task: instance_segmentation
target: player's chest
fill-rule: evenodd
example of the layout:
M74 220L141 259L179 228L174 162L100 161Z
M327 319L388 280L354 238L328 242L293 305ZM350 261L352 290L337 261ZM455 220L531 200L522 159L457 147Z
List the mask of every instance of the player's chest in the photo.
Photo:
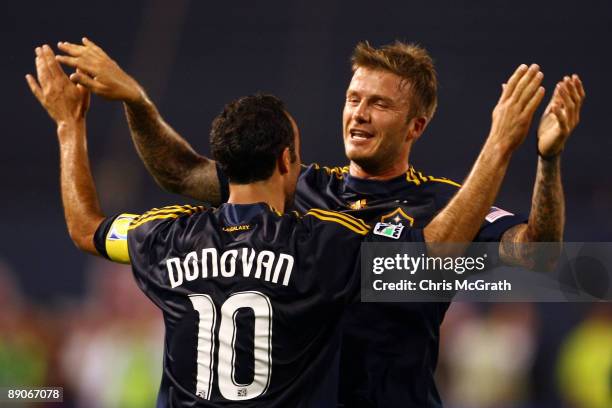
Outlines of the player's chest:
M385 222L415 227L423 227L432 219L439 210L434 196L425 192L410 192L383 197L376 195L361 194L349 191L339 192L328 189L323 191L309 190L306 195L298 190L295 203L298 211L305 212L312 208L319 208L337 211L345 212L362 219L369 223L376 222Z

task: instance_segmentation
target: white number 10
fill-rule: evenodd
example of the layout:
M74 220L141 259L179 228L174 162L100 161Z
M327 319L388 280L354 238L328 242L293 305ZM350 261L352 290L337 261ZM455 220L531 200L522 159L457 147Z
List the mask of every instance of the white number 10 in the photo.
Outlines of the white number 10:
M259 292L254 291L236 292L226 300L221 307L221 321L219 331L218 372L219 389L223 397L229 400L246 400L254 398L266 392L270 382L272 363L272 307L268 297ZM196 395L204 399L210 399L213 377L213 360L215 345L216 308L210 296L203 294L188 295L199 316L198 331ZM250 384L238 384L235 377L235 344L237 336L236 316L239 310L245 308L252 309L255 318L254 333L254 378Z

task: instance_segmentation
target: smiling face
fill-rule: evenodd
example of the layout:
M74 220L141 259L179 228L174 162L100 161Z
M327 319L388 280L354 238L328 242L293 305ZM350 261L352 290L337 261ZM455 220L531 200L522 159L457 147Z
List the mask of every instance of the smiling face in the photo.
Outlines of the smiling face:
M343 114L343 136L346 156L351 160L351 169L356 164L363 176L398 175L406 171L408 167L408 156L412 143L421 133L427 121L424 117L410 117L411 107L411 95L410 84L398 75L384 70L358 67L355 71L347 91Z

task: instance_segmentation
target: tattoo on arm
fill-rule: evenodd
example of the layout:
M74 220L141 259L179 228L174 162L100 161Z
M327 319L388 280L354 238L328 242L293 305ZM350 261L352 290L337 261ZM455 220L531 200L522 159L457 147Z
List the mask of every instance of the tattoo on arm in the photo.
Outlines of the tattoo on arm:
M560 156L547 160L539 158L530 214L528 224L524 224L513 227L504 233L500 247L501 260L508 264L524 266L528 268L540 268L549 269L553 267L562 245L565 215L564 197L560 172ZM530 244L540 242L558 243L558 245L551 244L545 247L541 246L536 251L536 246Z
M221 195L216 168L214 161L198 154L174 129L165 122L153 104L148 100L135 104L126 104L125 109L133 140L139 155L158 184L170 192L177 193L214 204L218 204L221 199Z

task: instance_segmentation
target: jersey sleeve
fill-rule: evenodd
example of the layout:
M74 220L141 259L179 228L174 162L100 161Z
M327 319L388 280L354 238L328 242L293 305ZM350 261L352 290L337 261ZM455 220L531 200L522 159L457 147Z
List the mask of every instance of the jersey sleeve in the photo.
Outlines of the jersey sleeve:
M522 214L514 214L495 206L490 208L489 212L484 221L474 241L479 242L497 242L501 241L502 236L507 230L516 225L528 222L528 217Z
M98 227L94 235L94 244L98 252L104 257L114 262L130 264L130 258L128 248L128 229L131 223L140 216L134 214L125 213L106 218Z
M94 235L94 244L98 252L104 257L112 261L120 263L133 264L133 253L141 254L146 253L149 257L158 252L163 252L167 240L165 235L166 227L180 217L202 211L204 207L184 206L170 206L159 209L155 208L140 215L125 213L106 218L99 226Z
M516 225L527 222L528 217L523 214L515 214L496 206L492 206L484 220L474 240L476 242L499 242L505 231ZM460 188L459 184L452 185L448 183L442 184L438 183L436 186L436 206L440 212L448 203Z

